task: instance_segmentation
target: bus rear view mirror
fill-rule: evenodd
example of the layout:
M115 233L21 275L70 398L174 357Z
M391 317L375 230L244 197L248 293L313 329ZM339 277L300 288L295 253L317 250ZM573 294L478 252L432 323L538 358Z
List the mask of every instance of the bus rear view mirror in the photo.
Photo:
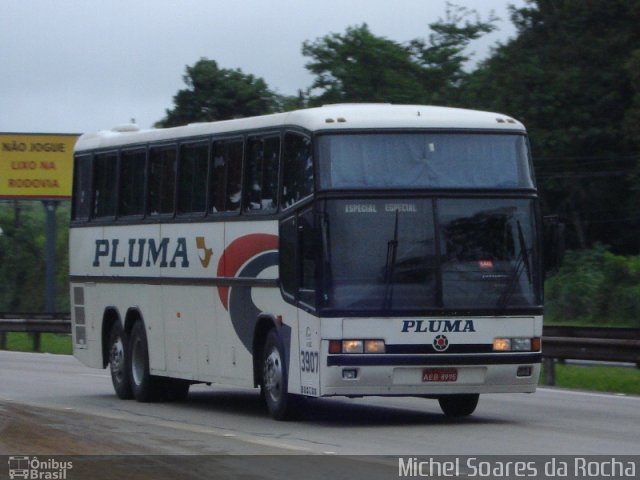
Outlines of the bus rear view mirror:
M563 259L565 251L565 240L566 236L565 232L566 226L556 215L551 216L545 216L543 220L544 227L543 232L544 252L544 263L545 273L553 272L559 269Z

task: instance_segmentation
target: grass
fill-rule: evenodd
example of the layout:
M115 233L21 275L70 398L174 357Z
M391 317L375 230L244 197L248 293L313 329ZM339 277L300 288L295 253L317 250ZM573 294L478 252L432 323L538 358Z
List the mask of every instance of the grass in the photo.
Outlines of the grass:
M41 337L40 352L58 354L72 354L72 340L70 335L47 333L42 333ZM33 342L31 334L19 332L6 333L6 344L7 350L29 352L33 351Z
M635 395L640 395L640 368L612 366L574 365L556 363L555 367L556 387L614 393L619 393ZM540 384L543 385L544 372L541 372Z

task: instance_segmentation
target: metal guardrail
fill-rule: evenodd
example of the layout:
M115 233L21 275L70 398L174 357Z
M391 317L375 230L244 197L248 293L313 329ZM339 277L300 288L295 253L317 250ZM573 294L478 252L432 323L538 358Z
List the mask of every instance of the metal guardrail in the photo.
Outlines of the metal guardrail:
M0 320L11 319L29 319L48 320L57 319L66 320L70 320L70 313L66 312L45 313L41 312L14 313L13 313L0 311Z
M39 313L6 313L0 312L0 349L6 349L6 333L13 332L26 332L31 334L33 343L33 351L40 351L40 337L41 333L52 333L71 334L71 322L69 313L55 313L51 314Z
M544 385L555 385L555 365L558 360L580 360L633 363L640 367L640 329L624 328L582 327L566 327L544 326L543 331L543 345Z

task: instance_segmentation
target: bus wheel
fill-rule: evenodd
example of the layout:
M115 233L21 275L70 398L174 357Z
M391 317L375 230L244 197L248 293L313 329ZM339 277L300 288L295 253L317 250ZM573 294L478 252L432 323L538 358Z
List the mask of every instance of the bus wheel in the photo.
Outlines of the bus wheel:
M283 420L290 417L294 408L292 396L288 392L288 378L283 346L280 338L274 330L271 330L267 336L263 353L261 392L270 414L274 419Z
M137 401L144 402L149 402L157 400L159 396L159 378L151 375L149 371L149 365L148 344L144 324L140 321L136 321L131 331L129 348L130 356L129 364L130 368L131 389L134 397Z
M132 399L133 395L131 385L129 371L127 367L127 359L129 355L126 341L123 330L117 322L112 328L109 335L109 361L111 377L114 389L117 395L121 399Z
M442 410L447 417L459 417L471 415L476 409L479 399L479 394L460 394L456 395L446 395L438 398Z

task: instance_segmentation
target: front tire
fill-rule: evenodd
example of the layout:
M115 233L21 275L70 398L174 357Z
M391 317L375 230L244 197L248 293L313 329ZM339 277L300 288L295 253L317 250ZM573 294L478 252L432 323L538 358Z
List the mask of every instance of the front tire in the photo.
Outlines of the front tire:
M129 351L130 353L129 368L133 397L140 402L150 402L158 399L160 390L160 378L151 375L149 369L149 363L148 344L144 325L142 321L136 321L131 331L130 336Z
M441 409L447 417L462 417L471 415L476 409L479 399L479 394L459 394L455 395L448 395L438 398Z
M111 329L109 336L109 341L108 345L110 372L113 386L118 398L125 400L134 398L131 386L130 373L128 366L129 349L126 337L122 328L118 322Z
M272 417L277 420L284 420L292 417L296 408L296 400L295 396L288 393L288 374L282 341L273 328L267 335L263 351L262 372L261 392L269 412Z

